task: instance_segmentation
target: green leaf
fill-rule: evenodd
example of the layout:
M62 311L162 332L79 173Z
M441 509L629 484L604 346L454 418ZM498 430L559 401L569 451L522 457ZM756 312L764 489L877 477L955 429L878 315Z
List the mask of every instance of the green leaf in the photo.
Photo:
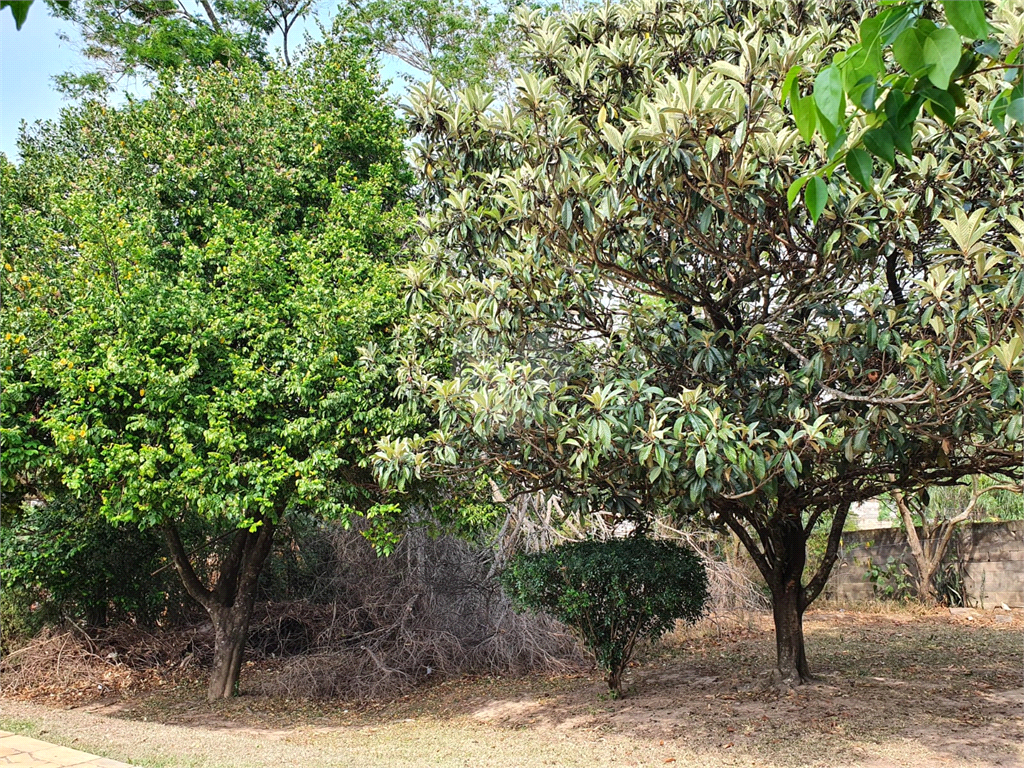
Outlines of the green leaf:
M851 92L856 83L864 79L872 80L885 69L880 49L877 45L872 48L866 48L862 46L855 46L848 51L848 55L841 67L844 85L847 95Z
M863 143L871 153L891 166L895 164L895 146L892 133L885 127L870 130L863 135Z
M695 459L695 470L699 477L704 477L707 470L707 455L705 449L701 448L698 452Z
M815 106L817 114L817 122L819 130L829 144L833 143L842 132L838 127L834 125L826 118L822 115L820 110Z
M798 487L799 483L797 472L793 466L787 462L787 464L784 469L784 475L788 483L794 488Z
M796 198L800 193L800 192L812 177L808 176L804 176L797 179L791 184L787 192L787 202L790 209L793 205Z
M914 26L918 17L913 13L914 7L908 3L878 14L879 19L884 16L879 35L883 47L891 44L908 28Z
M1006 109L1006 115L1019 123L1024 123L1024 81L1018 83L1010 92Z
M1005 133L1005 122L1007 109L1009 105L1009 99L1005 91L990 102L988 110L988 119L1001 133Z
M972 73L981 61L981 57L977 55L971 49L965 49L962 53L957 66L951 76L951 81L957 80L968 74Z
M993 59L999 56L1001 51L1001 47L997 40L992 39L988 39L975 47L975 51L979 54L988 58Z
M907 127L913 128L921 109L926 99L924 93L918 92L913 94L899 110L895 120L890 121L890 126L894 129L901 129Z
M714 210L713 206L707 205L701 215L699 222L700 232L705 233L709 231Z
M813 98L809 97L791 99L790 103L794 118L801 136L805 142L810 142L818 126L818 111Z
M28 10L32 3L32 0L3 0L0 3L0 10L5 7L10 7L12 16L15 22L16 29L20 30L22 26L27 18Z
M913 153L912 139L914 127L912 122L897 128L891 125L887 125L891 133L895 147L907 157L911 157Z
M924 71L928 65L924 52L923 42L919 30L913 27L906 30L897 38L892 47L894 57L903 69L909 74L916 77Z
M863 150L859 149L851 149L847 154L845 163L848 170L853 177L866 191L873 187L873 163L869 154Z
M882 27L889 11L883 11L875 16L864 20L860 27L860 39L863 46L867 47L876 43L880 42Z
M813 95L814 101L823 116L835 126L839 126L843 123L844 107L844 93L841 74L838 67L834 65L830 65L821 71L815 79Z
M928 89L925 93L928 100L931 106L932 112L944 122L951 127L954 125L956 113L956 103L953 96L946 91L942 91L937 89Z
M1006 108L1006 116L1011 118L1019 123L1024 123L1024 98L1016 98L1010 102Z
M816 176L811 178L804 192L804 199L813 222L817 222L828 200L828 188L826 183L819 177Z
M878 89L877 82L873 81L864 88L859 98L859 103L862 109L869 112L875 111L876 107L877 93Z
M961 36L974 40L986 39L989 31L989 25L986 19L985 8L982 0L942 0L942 5L945 11L947 20Z
M857 432L854 438L853 445L854 450L858 453L862 453L866 451L870 434L868 428L863 428Z
M594 232L596 228L593 213L590 206L587 202L584 201L580 203L584 226L588 232Z
M898 122L901 109L906 103L906 96L902 91L895 89L890 89L884 103L884 111L888 121L894 123Z
M944 90L948 87L950 78L959 63L962 52L962 44L959 33L951 27L941 27L933 31L924 42L923 49L925 62L931 66L928 75L929 80L938 88Z
M990 390L992 399L997 401L1002 399L1008 388L1010 383L1007 375L1005 371L1000 371L994 376L990 385Z
M827 157L830 162L834 160L835 158L844 147L847 137L847 133L841 130L837 132L830 138L830 142L827 148Z
M753 456L755 475L756 479L759 481L764 479L767 473L767 467L763 455L756 451Z
M624 144L622 134L610 123L606 123L600 128L605 139L612 148L618 152L622 152Z
M567 230L571 228L573 216L573 210L571 200L566 199L563 204L561 211L561 218L562 226Z
M951 83L947 90L954 102L955 106L961 109L966 108L966 95L962 87L956 83Z
M793 101L799 98L799 93L798 80L799 76L802 72L802 68L797 64L789 69L780 92L782 99L789 98ZM791 93L795 89L795 93Z

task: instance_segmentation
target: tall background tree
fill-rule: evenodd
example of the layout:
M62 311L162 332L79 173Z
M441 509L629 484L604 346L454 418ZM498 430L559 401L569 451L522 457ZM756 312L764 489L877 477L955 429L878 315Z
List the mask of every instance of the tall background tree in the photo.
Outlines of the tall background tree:
M484 0L459 0L455 2L404 0L353 0L341 9L340 24L380 54L394 58L415 72L414 77L434 78L448 86L464 86L485 82L493 85L508 84L512 78L511 69L519 42L514 36L517 31L511 20L512 4L488 2Z
M268 68L275 57L271 47L272 37L286 66L290 64L294 50L297 25L316 10L314 0L230 0L226 2L153 0L71 0L67 2L48 2L54 15L71 23L80 37L81 51L94 67L90 71L65 73L55 78L58 87L69 95L102 94L114 90L125 77L137 77L149 81L163 70L210 66L215 63L230 67L249 62Z
M643 526L657 513L699 516L730 529L741 539L771 590L777 641L776 679L795 683L809 679L801 617L829 578L850 504L896 489L909 491L978 474L1021 475L1021 310L1024 305L1019 132L1000 137L976 106L999 86L989 73L976 75L953 127L930 117L919 121L912 152L881 171L870 193L839 169L825 180L833 210L791 210L786 190L829 160L824 142L799 149L798 129L777 95L794 65L814 70L854 40L848 3L718 3L641 0L565 16L520 15L527 64L513 101L504 105L480 87L453 94L431 85L415 89L409 115L417 135L412 151L432 208L421 220L423 262L407 270L408 302L418 315L408 331L410 350L439 349L436 358L411 351L398 377L413 409L427 407L439 427L427 435L382 440L378 456L382 480L399 488L416 476L490 473L507 485L505 496L551 488L580 509L602 509ZM827 545L818 570L805 575L807 538L827 520ZM1018 27L1004 19L998 40L1008 49L1020 44Z
M310 49L291 70L244 65L163 74L151 97L116 110L91 101L23 138L21 167L3 166L5 216L18 236L4 242L4 488L43 499L68 492L97 498L106 517L161 530L184 585L210 616L216 633L210 699L235 692L259 574L279 523L296 510L332 517L373 504L373 477L361 465L365 448L388 418L388 385L358 370L358 344L385 340L400 311L393 266L409 220L401 129L373 69L359 52L330 42ZM180 525L198 517L231 533L209 584L202 582L181 539Z

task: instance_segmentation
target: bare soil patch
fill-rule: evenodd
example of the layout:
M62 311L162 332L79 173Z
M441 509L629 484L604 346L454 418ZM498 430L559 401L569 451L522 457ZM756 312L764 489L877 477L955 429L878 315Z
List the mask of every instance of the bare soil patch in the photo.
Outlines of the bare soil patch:
M188 677L144 689L122 689L68 709L56 694L45 697L52 705L9 698L2 701L1 727L147 766L245 767L254 766L620 766L633 765L722 766L847 766L865 768L928 766L1024 766L1024 694L1021 663L1024 612L980 612L954 616L947 611L843 611L832 609L809 612L805 621L809 655L818 682L792 691L756 690L755 686L775 656L770 617L755 616L744 622L709 623L675 634L645 657L627 676L631 696L611 701L598 672L512 678L475 677L444 681L390 701L359 707L341 702L310 702L251 695L211 706L205 702L203 680ZM254 664L243 672L243 692L261 690L261 676L276 674L272 664Z

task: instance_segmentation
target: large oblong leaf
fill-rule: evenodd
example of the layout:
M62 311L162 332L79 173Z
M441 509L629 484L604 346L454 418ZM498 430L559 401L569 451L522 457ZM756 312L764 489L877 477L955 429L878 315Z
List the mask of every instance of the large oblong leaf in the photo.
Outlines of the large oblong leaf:
M947 20L962 36L975 40L985 39L988 35L989 28L982 0L942 0L942 5L945 11Z
M796 198L804 187L812 177L806 176L796 179L790 186L787 192L787 199L788 207L791 209Z
M895 41L892 46L893 54L900 66L911 76L916 76L928 67L924 53L923 42L919 30L915 28L908 28Z
M942 27L934 30L925 40L923 46L923 53L926 64L931 65L928 74L928 78L934 86L944 91L948 86L950 79L960 60L962 52L962 42L959 34L953 27Z
M793 97L790 102L793 115L802 139L809 143L818 127L818 110L812 97Z
M865 133L863 137L863 143L871 153L891 166L895 163L895 146L892 133L884 128L876 128Z
M0 10L5 7L10 7L12 16L15 22L16 29L20 30L27 17L28 12L33 0L3 0L0 4Z
M852 149L847 153L846 160L846 166L851 175L865 190L871 189L873 185L873 163L869 154L863 150L859 149Z
M828 199L828 188L826 183L819 177L813 177L808 183L804 191L804 199L813 222L816 223L824 209Z
M837 128L842 124L844 100L844 94L842 76L837 66L831 65L821 71L815 79L813 94L814 101L822 115Z

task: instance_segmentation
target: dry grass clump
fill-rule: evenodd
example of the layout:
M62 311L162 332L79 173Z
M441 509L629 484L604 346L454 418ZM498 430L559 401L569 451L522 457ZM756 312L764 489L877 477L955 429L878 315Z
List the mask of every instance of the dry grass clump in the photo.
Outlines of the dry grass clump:
M578 668L586 661L574 638L559 624L543 616L517 615L497 585L494 551L451 537L432 538L419 529L409 533L391 557L379 557L358 531L329 526L305 544L319 551L305 599L262 603L256 607L250 628L247 656L256 666L245 678L261 694L294 698L366 700L394 697L423 682L472 673L507 675ZM148 631L129 623L87 632L73 624L48 629L0 661L0 693L21 698L47 698L70 702L155 687L186 677L199 677L212 661L212 626L206 621L189 626Z

